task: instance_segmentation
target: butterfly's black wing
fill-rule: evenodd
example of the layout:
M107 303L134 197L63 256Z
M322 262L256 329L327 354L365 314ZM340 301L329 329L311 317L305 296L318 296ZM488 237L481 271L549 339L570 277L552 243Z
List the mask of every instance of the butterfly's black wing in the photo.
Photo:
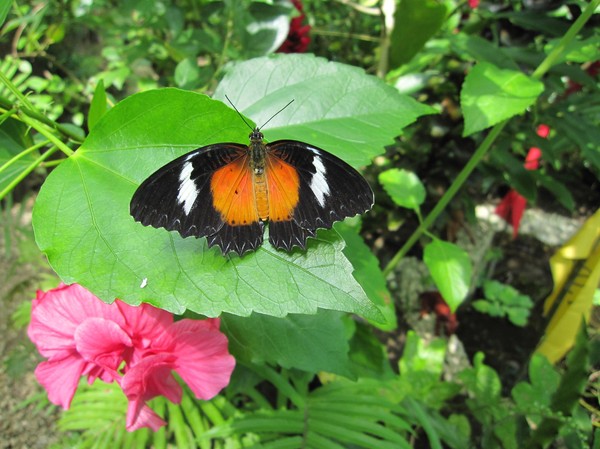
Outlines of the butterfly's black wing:
M374 195L368 183L355 169L339 158L321 149L302 142L287 140L280 140L267 145L267 166L273 166L281 161L295 168L298 175L297 185L298 191L297 200L290 220L269 220L269 240L275 247L289 250L294 246L305 248L307 238L314 236L318 228L331 228L334 222L366 212L372 208L374 201ZM269 181L269 191L273 190L271 183L286 184L284 180L278 181L276 175L266 177ZM276 190L284 187L275 187Z
M234 182L242 177L248 152L246 146L232 143L225 143L206 146L179 157L158 170L144 181L135 192L130 203L130 212L134 219L145 225L179 232L183 236L207 237L208 246L218 245L224 254L232 250L240 254L256 248L262 243L263 224L256 219L242 225L231 224L229 219L230 211L235 211L233 198L240 189L223 186L214 182L215 173L225 168L222 172L235 170L236 177L227 179ZM215 198L219 196L226 199L219 204L220 210L215 207Z

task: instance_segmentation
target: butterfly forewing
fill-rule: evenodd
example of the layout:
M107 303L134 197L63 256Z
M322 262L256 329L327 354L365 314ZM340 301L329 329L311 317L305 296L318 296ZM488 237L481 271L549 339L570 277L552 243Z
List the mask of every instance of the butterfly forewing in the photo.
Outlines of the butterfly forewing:
M225 247L230 250L259 246L262 240L262 231L257 223L242 230L232 230L228 219L235 215L231 212L240 203L235 201L236 189L225 184L224 180L238 179L240 183L248 180L236 172L231 176L214 177L216 173L226 174L228 166L238 172L247 165L239 162L247 159L247 146L236 144L216 144L201 148L178 158L161 168L144 181L136 191L130 203L130 212L134 219L145 225L179 232L183 237L192 236L200 237L207 236L209 245L219 245L225 253ZM237 234L252 243L237 246L233 244L224 244L225 238ZM215 196L218 200L217 203L226 213L215 208ZM247 192L247 186L236 190ZM259 233L258 243L256 237Z
M280 140L267 145L267 177L269 184L270 200L285 195L279 192L286 192L287 197L292 199L287 203L294 204L290 221L282 214L280 220L270 216L269 230L270 241L275 247L289 250L294 246L305 247L307 238L314 236L317 228L331 228L334 222L365 212L372 207L374 199L373 193L367 182L354 168L330 153L302 142L287 140ZM283 176L279 176L277 167L282 164L293 168L296 175L293 182Z

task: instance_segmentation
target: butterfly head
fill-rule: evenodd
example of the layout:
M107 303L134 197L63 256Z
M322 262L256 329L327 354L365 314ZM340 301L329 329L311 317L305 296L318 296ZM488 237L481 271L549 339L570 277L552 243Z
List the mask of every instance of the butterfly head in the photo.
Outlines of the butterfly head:
M257 127L253 129L252 133L249 134L250 141L253 143L260 143L264 140L264 136L258 127Z

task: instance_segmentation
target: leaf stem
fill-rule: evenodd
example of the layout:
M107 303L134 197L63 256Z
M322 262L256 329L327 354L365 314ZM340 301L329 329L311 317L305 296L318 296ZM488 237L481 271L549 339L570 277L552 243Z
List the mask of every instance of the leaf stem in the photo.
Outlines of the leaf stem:
M394 256L386 266L383 271L384 276L389 275L397 264L408 252L421 236L433 223L462 186L468 177L485 155L509 120L509 118L493 127L479 147L434 208L413 233L402 247ZM571 26L557 45L535 70L531 76L535 79L539 80L556 62L561 56L570 42L574 39L583 26L600 4L600 0L592 0L579 17Z

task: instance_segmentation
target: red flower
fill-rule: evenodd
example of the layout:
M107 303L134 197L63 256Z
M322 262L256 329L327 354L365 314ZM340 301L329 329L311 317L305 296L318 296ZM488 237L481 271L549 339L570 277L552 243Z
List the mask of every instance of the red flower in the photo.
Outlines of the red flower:
M539 168L539 161L540 163L542 153L540 148L535 147L531 147L527 155L524 163L524 167L528 170L535 170Z
M67 409L70 405L80 377L87 376L90 384L98 378L106 382L116 381L123 389L129 401L127 417L127 430L149 427L155 430L166 423L144 403L161 394L177 404L181 399L182 389L173 376L172 371L177 372L199 399L210 399L228 384L236 361L227 351L227 339L219 330L219 319L209 319L201 321L185 319L174 323L172 314L145 304L135 308L118 300L111 304L105 304L78 284L62 285L47 292L38 292L33 304L28 334L42 355L49 359L38 365L35 375L47 391L50 401Z
M470 7L474 9L478 7L479 5L480 0L468 0L468 3Z
M543 138L547 138L550 132L550 128L548 125L544 124L540 124L536 129L536 132L539 137Z
M521 219L527 204L527 200L512 188L505 196L495 209L495 213L513 226L513 238L516 238ZM538 168L542 153L540 149L536 147L531 147L525 159L524 165L527 170L534 170ZM539 125L543 127L547 125Z
M311 27L310 25L303 25L306 16L303 12L303 7L300 0L291 0L295 7L301 14L291 19L289 32L287 38L276 52L289 53L301 53L306 52L311 40L309 34Z
M516 238L521 219L527 203L527 200L515 190L511 189L505 196L495 209L495 213L505 220L507 222L513 226L513 238Z

